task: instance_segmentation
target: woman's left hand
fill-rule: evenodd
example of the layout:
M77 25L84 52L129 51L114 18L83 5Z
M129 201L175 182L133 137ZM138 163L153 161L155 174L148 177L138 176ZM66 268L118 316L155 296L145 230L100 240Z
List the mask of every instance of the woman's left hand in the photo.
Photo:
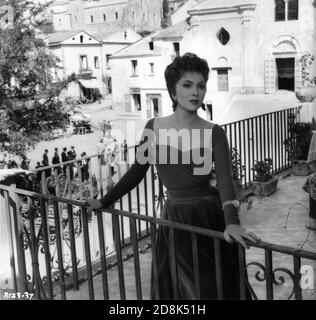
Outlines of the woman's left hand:
M228 224L224 232L224 237L226 241L232 244L234 239L235 240L241 244L244 248L249 249L249 247L246 242L245 239L255 243L257 243L261 241L261 239L253 233L248 231L241 226L236 224Z

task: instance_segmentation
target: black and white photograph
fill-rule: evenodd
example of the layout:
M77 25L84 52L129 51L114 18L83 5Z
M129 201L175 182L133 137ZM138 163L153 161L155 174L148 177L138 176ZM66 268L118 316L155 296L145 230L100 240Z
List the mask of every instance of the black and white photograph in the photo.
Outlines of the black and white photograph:
M0 0L0 299L10 305L10 301L53 300L101 300L103 317L140 318L175 316L211 316L214 300L316 300L316 0Z

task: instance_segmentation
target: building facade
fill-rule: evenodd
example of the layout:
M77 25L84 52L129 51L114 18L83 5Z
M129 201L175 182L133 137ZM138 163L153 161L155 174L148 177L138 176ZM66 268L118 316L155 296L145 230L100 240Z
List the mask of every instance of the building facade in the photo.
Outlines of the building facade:
M294 91L302 86L302 66L299 59L306 53L315 54L315 8L313 0L268 0L264 1L240 0L228 0L224 1L206 0L189 10L191 25L191 29L184 37L184 51L192 51L207 59L212 70L209 85L209 98L215 101L218 96L220 101L228 101L235 93L248 94L273 94L281 90Z
M150 32L160 27L162 16L162 4L161 0L102 0L98 1L86 0L56 0L51 6L50 12L51 12L54 30L59 31L81 29L92 31L95 30L95 25L105 25L109 23L124 23L137 32Z
M142 118L151 118L155 116L166 116L172 112L172 104L165 84L164 73L167 64L171 63L174 57L180 53L181 43L183 34L189 29L189 25L185 22L182 23L154 33L129 46L118 52L111 57L112 74L113 82L113 108L139 113Z
M77 99L84 97L88 99L95 99L101 96L112 95L112 81L110 61L110 56L117 51L133 43L142 37L130 28L122 28L116 27L102 32L90 34L83 30L77 31L67 31L52 33L47 35L47 42L51 51L60 59L62 68L59 75L61 78L72 74L76 75L77 80L70 83L67 90L62 94L65 96L70 96Z
M283 105L293 106L293 101L297 101L294 92L302 86L302 70L301 57L306 54L315 54L316 37L315 32L315 21L316 9L314 0L267 0L263 1L247 0L206 0L195 2L188 10L187 28L177 33L177 28L181 23L175 25L160 32L160 35L154 34L144 40L147 44L140 43L113 57L113 62L123 74L120 66L114 60L120 60L121 65L125 64L126 70L131 70L132 60L137 60L138 75L134 78L129 73L124 76L124 81L120 80L118 92L114 96L117 106L127 105L134 88L144 105L148 108L145 91L161 90L162 102L162 110L159 114L167 114L170 107L170 102L167 95L162 93L166 90L163 78L163 73L175 50L174 43L179 42L177 51L181 54L192 51L207 60L211 70L205 101L219 112L232 102L235 96L263 98L268 95L278 95L278 99L283 100ZM159 67L158 73L148 79L144 72L150 63L150 59L154 59ZM149 51L149 42L153 43L154 51ZM284 94L284 100L282 93L290 93L291 100ZM132 101L130 109L134 110Z

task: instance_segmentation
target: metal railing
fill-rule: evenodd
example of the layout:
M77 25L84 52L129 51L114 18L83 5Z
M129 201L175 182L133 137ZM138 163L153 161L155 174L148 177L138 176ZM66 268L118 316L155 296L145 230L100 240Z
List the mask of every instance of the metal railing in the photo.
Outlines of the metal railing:
M284 110L266 114L223 125L223 127L227 135L229 146L237 149L242 163L245 167L245 172L242 183L247 187L253 179L254 173L251 169L256 161L260 161L270 157L273 163L272 174L277 174L291 167L292 166L285 147L284 142L290 135L289 129L291 120L295 122L300 108L292 108Z
M82 201L91 198L100 198L109 190L111 179L118 181L129 167L129 162L135 157L136 147L129 147L126 160L122 152L117 158L127 161L118 161L114 167L117 172L114 178L110 163L105 161L107 157L102 154L97 154L42 168L34 170L34 176L38 180L37 188L29 188L48 195ZM251 167L254 161L272 157L274 165L273 170L274 174L289 168L291 164L288 159L283 142L289 135L289 119L293 119L298 110L293 108L256 117L224 125L230 147L237 148L240 154L242 163L245 167L245 175L243 179L244 186L248 186L253 177ZM143 180L136 188L120 199L116 205L120 210L142 214L151 217L159 217L166 195L165 189L154 167L152 165ZM120 235L124 247L130 243L129 222L121 216ZM150 229L147 224L142 226L140 219L137 226L139 239L149 235ZM99 251L96 247L92 245L91 250L92 261L97 260ZM84 264L86 259L83 248L79 260ZM96 225L96 216L91 216L92 225ZM82 168L83 161L87 162L85 172ZM110 221L107 226L107 231L112 228ZM281 133L276 133L275 129L279 129ZM78 215L74 218L78 220Z
M135 294L132 299L149 299L149 292L144 292L143 288L148 284L149 279L143 276L152 272L156 290L155 295L159 299L156 247L156 237L157 227L162 226L168 229L170 237L172 287L176 297L178 292L176 255L174 237L175 231L189 232L191 239L191 248L194 273L194 284L196 300L200 297L199 263L198 254L198 237L203 236L211 238L214 244L214 249L217 299L225 299L222 275L221 244L224 239L223 234L219 232L124 211L112 209L96 212L97 222L95 227L89 220L87 209L82 202L68 199L63 199L12 188L0 185L1 202L6 208L6 226L8 230L8 246L10 254L11 288L16 291L34 293L34 299L67 299L68 289L80 290L80 284L85 278L88 284L87 299L93 300L97 294L105 299L126 299L126 277L129 276L129 286L134 282L133 290ZM262 242L258 244L247 243L251 246L261 249L262 261L254 261L245 263L245 250L239 244L239 267L240 299L245 299L247 289L251 294L253 299L259 299L254 289L256 281L263 287L266 300L274 299L274 287L287 286L283 276L276 277L280 272L289 277L292 287L287 298L299 300L305 298L300 285L302 259L308 259L310 265L316 265L316 253ZM147 262L145 267L141 261L137 228L140 223L150 229L150 241L152 264ZM121 224L124 219L129 220L130 234L129 258L133 258L133 275L124 271L124 246L121 236ZM78 258L78 224L83 236L83 242L85 258L85 265L79 267ZM100 253L98 263L91 261L91 237L97 233L98 249ZM281 254L288 256L291 267L279 266L274 266L273 254ZM96 274L100 274L102 283L101 292L96 292L93 279ZM105 232L104 225L108 215L112 223L112 236ZM114 243L114 251L112 256L107 255L107 248L110 242ZM247 276L247 272L251 266L258 268L253 277ZM27 205L27 210L21 215L21 205L24 200ZM117 278L116 287L109 284L116 272ZM62 239L67 239L68 247L63 244ZM111 290L118 292L119 296L115 296ZM75 210L77 219L73 218ZM27 260L29 260L31 267L28 266ZM53 211L50 216L48 210ZM143 271L146 266L147 273Z

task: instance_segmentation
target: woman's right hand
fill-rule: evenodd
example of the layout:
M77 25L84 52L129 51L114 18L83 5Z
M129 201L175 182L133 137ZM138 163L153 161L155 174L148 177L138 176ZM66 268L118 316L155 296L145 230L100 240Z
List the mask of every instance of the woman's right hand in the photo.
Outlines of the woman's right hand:
M88 206L88 211L93 210L97 210L102 208L102 204L100 200L96 199L89 199L91 200L87 200L85 204L86 205Z

